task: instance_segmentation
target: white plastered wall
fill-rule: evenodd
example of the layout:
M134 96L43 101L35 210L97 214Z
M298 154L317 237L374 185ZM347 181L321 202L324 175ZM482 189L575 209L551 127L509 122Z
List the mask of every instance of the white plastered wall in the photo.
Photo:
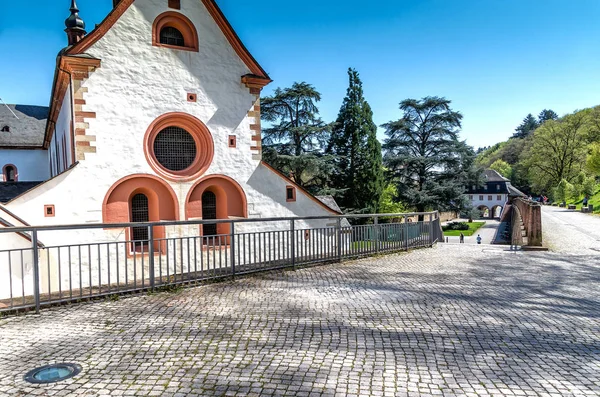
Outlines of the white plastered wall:
M49 179L48 158L48 151L41 149L20 150L4 149L0 149L0 172L5 165L10 164L17 166L18 176L18 181L22 182L33 181L43 181Z

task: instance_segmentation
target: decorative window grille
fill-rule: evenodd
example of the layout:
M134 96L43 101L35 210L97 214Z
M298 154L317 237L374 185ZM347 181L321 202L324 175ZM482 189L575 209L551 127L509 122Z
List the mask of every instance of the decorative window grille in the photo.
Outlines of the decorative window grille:
M197 149L195 141L191 134L179 127L167 127L158 133L153 144L156 159L162 166L168 170L177 172L182 171L192 166L197 156Z
M202 198L202 220L212 220L217 219L217 204L216 195L212 192L208 191L203 193ZM212 236L217 235L217 224L204 224L203 227L203 236Z
M160 32L160 43L174 46L185 47L185 41L182 33L177 29L173 27L168 27L163 28Z
M143 194L137 194L132 198L131 207L131 222L149 222L149 209L148 198ZM134 249L143 245L147 245L149 236L148 235L148 227L132 227L132 237Z

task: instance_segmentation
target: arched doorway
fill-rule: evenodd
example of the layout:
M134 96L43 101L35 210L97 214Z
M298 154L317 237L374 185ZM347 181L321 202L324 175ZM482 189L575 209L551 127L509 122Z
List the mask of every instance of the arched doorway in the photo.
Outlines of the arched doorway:
M217 220L217 199L215 194L211 191L205 191L202 195L202 220ZM217 235L217 224L204 224L202 236L212 236Z
M499 205L492 207L492 212L491 217L494 218L500 218L502 214L503 207Z
M130 205L131 213L130 221L135 223L148 222L149 220L149 201L147 196L142 193L137 193L132 197ZM131 233L131 238L134 250L137 251L142 251L148 244L149 235L147 227L144 226L140 227L133 227Z
M490 209L486 206L479 206L478 209L480 213L480 217L484 219L486 218L490 218L492 214L491 213Z

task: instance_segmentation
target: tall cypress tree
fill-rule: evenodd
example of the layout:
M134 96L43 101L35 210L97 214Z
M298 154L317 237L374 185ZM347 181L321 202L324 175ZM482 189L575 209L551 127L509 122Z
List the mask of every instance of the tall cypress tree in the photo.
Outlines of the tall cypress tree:
M372 212L377 212L384 185L381 145L377 139L377 127L373 120L373 113L363 94L362 83L356 70L350 68L348 72L349 78L349 86L332 133L327 152L334 155L338 163L337 172L333 179L333 187L338 193L336 198L342 208L348 211L367 213Z

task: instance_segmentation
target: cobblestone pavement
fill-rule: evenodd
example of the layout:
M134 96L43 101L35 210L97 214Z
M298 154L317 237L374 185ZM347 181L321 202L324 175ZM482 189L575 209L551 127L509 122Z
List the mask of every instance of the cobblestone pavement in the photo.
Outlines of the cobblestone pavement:
M544 245L555 251L564 252L584 252L600 254L600 216L588 214L556 207L544 206L542 210L543 232Z
M449 245L415 252L287 272L272 273L180 291L44 310L42 314L0 319L0 395L159 396L552 396L600 396L600 265L597 257L580 253L536 253L512 252L490 246ZM54 362L77 362L84 368L76 378L53 385L35 386L24 383L23 376L28 369Z

